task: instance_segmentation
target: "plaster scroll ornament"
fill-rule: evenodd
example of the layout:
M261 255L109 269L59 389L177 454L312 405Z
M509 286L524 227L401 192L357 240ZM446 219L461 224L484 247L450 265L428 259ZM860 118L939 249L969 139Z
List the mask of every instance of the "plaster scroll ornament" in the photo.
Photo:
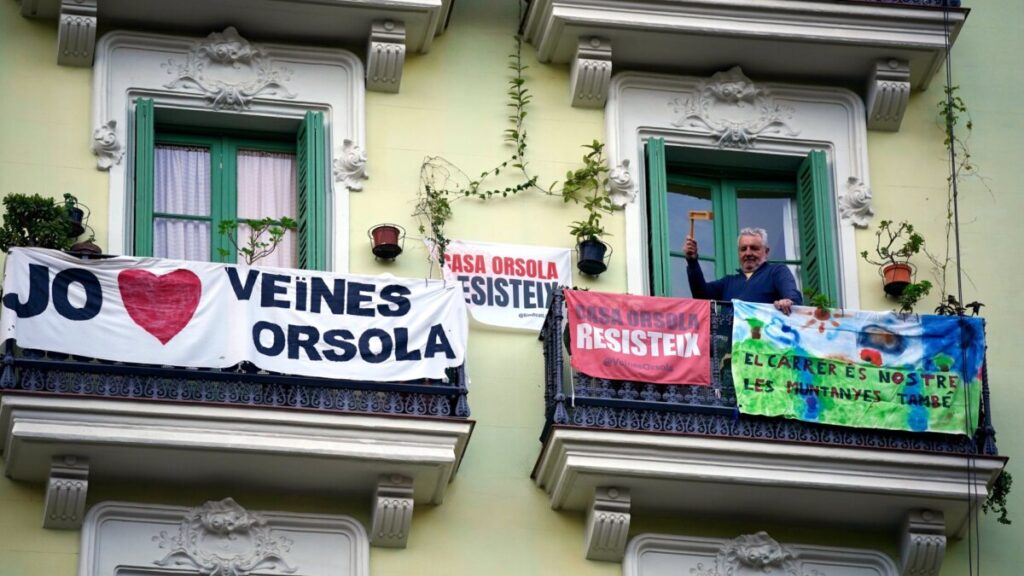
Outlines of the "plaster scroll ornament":
M92 136L92 151L98 157L97 162L97 167L102 170L107 170L115 164L119 164L124 154L121 144L118 140L116 128L116 120L111 120L94 129Z
M621 163L608 172L607 187L609 197L613 205L620 208L624 207L635 199L635 191L633 179L629 171L629 167L630 163L629 159L624 159Z
M282 536L275 536L266 519L260 515L247 511L230 498L217 502L211 501L187 512L179 525L177 534L171 535L164 531L152 538L161 547L169 550L167 556L153 563L163 567L186 567L191 570L196 570L203 576L248 576L255 572L277 572L291 575L297 568L290 566L283 558L293 544L291 540Z
M778 103L767 89L759 87L744 75L738 66L724 72L719 72L699 84L693 97L677 97L668 103L678 117L671 122L672 126L710 131L711 135L717 138L717 145L722 148L748 149L753 146L758 137L769 135L795 136L800 133L789 125L795 109Z
M334 181L344 185L350 190L361 191L363 186L362 181L368 179L368 174L366 168L367 158L364 151L350 139L345 139L341 150L332 163Z
M874 213L871 205L872 199L872 193L868 185L855 176L850 176L847 181L846 192L839 196L839 209L842 219L849 219L855 227L864 228L868 226L871 217Z
M764 531L751 535L743 535L724 544L716 556L714 567L705 568L702 562L690 570L691 576L741 576L757 574L783 576L825 576L816 570L804 571L801 567L797 554L773 539Z
M279 98L292 99L297 97L284 86L291 78L292 70L275 64L263 47L252 44L241 36L234 27L229 27L220 33L212 33L204 39L195 43L183 64L171 59L161 66L175 79L163 86L169 89L199 90L215 110L243 110L250 107L253 99L259 96L275 96Z

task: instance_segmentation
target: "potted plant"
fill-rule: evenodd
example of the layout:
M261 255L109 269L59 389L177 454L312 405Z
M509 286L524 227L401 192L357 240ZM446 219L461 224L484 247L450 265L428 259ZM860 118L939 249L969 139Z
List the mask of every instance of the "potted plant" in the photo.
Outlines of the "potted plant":
M914 282L907 284L897 298L899 309L900 314L908 314L912 313L915 305L929 293L932 286L931 282L925 280L918 282Z
M74 239L85 232L85 227L84 223L85 215L85 211L79 205L77 198L73 195L69 193L64 193L64 206L66 214L71 226L71 233Z
M374 226L368 232L371 242L371 249L376 258L387 260L392 260L401 254L403 250L405 231L402 227L396 224L390 224L387 223Z
M27 246L66 250L72 245L75 236L65 207L56 203L54 199L37 195L11 194L3 198L4 213L2 226L0 226L0 250L7 252L12 246Z
M916 269L910 262L910 258L922 250L924 243L923 237L915 231L914 226L906 221L896 222L882 219L876 232L876 247L874 257L867 251L862 251L861 256L865 261L879 266L885 292L894 297L899 297L907 287L912 284ZM928 293L926 289L917 299Z
M575 236L577 244L578 268L583 274L594 276L601 275L607 268L607 262L610 257L611 247L600 239L606 233L600 223L600 215L592 212L587 220L574 222L570 228L570 232Z
M582 203L588 215L586 220L573 222L570 226L570 233L577 239L578 269L583 273L595 277L606 270L611 248L600 239L607 234L601 223L603 215L615 210L607 191L607 174L608 170L603 157L603 144L595 140L592 144L585 146L589 151L583 158L583 167L568 172L562 190L563 201Z

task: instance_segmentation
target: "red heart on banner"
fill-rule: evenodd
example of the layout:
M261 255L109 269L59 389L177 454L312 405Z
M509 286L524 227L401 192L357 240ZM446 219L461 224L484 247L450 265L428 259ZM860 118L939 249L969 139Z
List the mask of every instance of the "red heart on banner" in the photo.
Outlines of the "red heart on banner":
M122 300L129 315L135 323L154 336L163 344L167 343L189 323L198 306L202 290L201 280L192 272L185 269L179 269L162 276L157 276L149 271L138 269L127 269L118 274L118 282Z

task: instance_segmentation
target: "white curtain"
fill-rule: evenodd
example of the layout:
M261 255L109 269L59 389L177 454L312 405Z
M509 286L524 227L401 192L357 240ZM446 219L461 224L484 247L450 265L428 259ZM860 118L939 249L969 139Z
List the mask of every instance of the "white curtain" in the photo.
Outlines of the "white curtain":
M239 150L237 158L237 207L239 219L259 219L267 217L277 219L284 216L296 219L297 196L296 191L296 164L294 154L248 150ZM295 231L287 231L284 240L272 254L258 261L255 266L297 267ZM239 243L248 238L249 228L243 224L238 231Z
M210 216L210 154L208 149L188 146L161 146L155 148L155 186L154 211L160 213L205 216ZM168 258L204 261L210 261L211 237L211 222L156 217L153 224L153 237L154 256Z
M244 219L278 218L285 216L296 219L296 166L294 154L242 149L237 154L237 218ZM158 213L197 216L210 216L211 196L211 165L209 149L189 146L157 146L156 151L154 211ZM214 234L219 223L157 216L154 220L154 256L169 258L203 261L211 261L211 230ZM259 266L297 267L295 231L287 231L284 240L273 253L257 262ZM250 227L241 224L237 233L240 245L246 245Z

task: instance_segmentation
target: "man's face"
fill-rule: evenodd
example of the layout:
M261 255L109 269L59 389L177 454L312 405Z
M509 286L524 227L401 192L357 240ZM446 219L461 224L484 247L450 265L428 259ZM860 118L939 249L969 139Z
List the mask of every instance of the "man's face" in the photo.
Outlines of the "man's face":
M738 241L738 249L740 265L741 270L745 273L751 273L757 269L760 265L766 261L769 249L762 242L760 236L742 235Z

